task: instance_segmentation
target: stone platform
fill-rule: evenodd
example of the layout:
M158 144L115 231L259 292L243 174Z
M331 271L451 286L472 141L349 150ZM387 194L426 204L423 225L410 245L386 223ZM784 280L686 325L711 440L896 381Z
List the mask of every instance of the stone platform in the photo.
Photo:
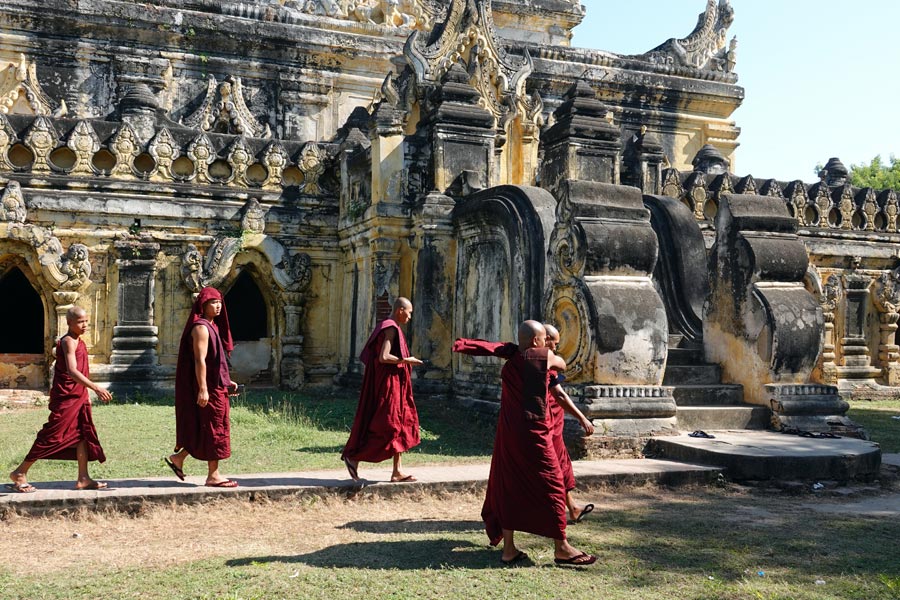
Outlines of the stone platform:
M38 491L30 494L9 492L0 486L0 517L5 513L30 514L63 513L81 508L138 512L148 504L185 504L205 502L213 498L239 498L248 500L308 495L373 493L385 496L412 490L435 491L484 489L489 471L489 464L434 466L407 466L406 470L419 480L414 483L389 483L390 469L370 468L364 463L360 469L361 482L353 482L344 470L234 475L233 479L241 484L239 488L221 489L204 487L204 477L190 476L183 483L173 477L158 478L107 479L110 488L93 491L77 491L72 489L73 482L33 482ZM650 459L574 461L575 474L581 485L598 484L655 484L668 485L705 484L715 480L721 472L719 468Z
M784 480L832 480L836 481L865 480L877 477L881 463L881 451L876 443L851 438L823 439L759 431L726 431L707 431L714 439L694 438L685 433L674 436L652 438L648 444L646 452L657 458L717 466L723 469L727 478L738 481L779 479Z

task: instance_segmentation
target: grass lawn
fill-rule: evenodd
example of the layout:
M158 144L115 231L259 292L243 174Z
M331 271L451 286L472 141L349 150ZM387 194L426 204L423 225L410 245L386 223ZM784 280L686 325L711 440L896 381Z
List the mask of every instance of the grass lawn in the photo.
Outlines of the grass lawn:
M900 598L900 563L892 549L900 538L899 495L852 500L799 496L776 496L736 489L601 488L578 491L578 499L598 505L592 516L567 530L573 545L601 557L595 566L576 570L554 567L550 540L517 533L517 543L534 562L518 569L500 566L498 549L488 547L480 519L481 494L418 494L414 491L388 499L369 496L312 498L271 502L213 501L200 506L154 506L139 517L88 512L68 517L15 518L0 522L0 534L16 543L0 544L0 597L5 599L136 598L147 599L281 599L559 598L564 600L787 599L886 600ZM862 506L874 500L895 508L894 517L864 516Z
M311 394L299 394L250 392L232 405L232 457L222 464L223 473L232 474L343 468L339 455L347 439L357 405L356 392L324 390ZM118 478L172 475L161 459L172 451L175 441L173 400L143 399L136 403L94 404L94 419L107 459L105 464L91 463L91 475L96 478ZM404 465L449 462L488 462L492 449L494 431L492 426L474 421L458 406L424 397L416 402L420 416L422 444L404 456ZM8 472L20 463L47 417L47 408L0 412L0 466ZM67 461L38 461L29 472L29 479L35 481L75 479L75 464ZM189 460L185 469L190 474L205 474L205 464Z
M879 400L875 401L861 400L854 400L850 402L851 408L847 416L855 422L864 427L873 441L878 442L885 453L900 453L900 420L891 417L900 417L900 399L895 400Z

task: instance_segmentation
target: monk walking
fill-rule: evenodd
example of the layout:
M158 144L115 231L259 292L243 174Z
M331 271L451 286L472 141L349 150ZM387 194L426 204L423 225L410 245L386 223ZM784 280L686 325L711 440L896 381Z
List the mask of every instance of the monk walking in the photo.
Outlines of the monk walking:
M588 514L594 510L594 504L590 503L580 508L575 502L572 493L576 485L572 463L563 436L565 413L569 413L578 420L588 437L594 433L594 427L590 420L586 418L572 401L561 385L566 376L551 370L549 386L549 391L553 401L548 403L548 412L550 417L553 443L554 448L557 454L566 491L566 503L570 519L578 524ZM555 352L560 341L560 333L553 325L544 323L544 327L547 333L546 340L546 345L548 349Z
M106 488L108 484L92 480L88 472L88 461L105 462L105 455L101 446L92 420L91 403L88 390L93 390L104 403L111 400L111 393L90 380L87 349L81 337L88 329L89 319L83 308L73 307L66 312L68 331L57 343L55 367L49 402L50 417L39 433L30 451L23 462L10 474L12 483L7 486L16 492L29 493L37 490L27 480L27 472L38 459L61 460L77 460L78 476L75 486L78 490Z
M413 398L411 372L411 366L424 364L421 360L410 355L404 335L399 326L410 322L413 310L412 302L399 296L393 305L391 317L378 323L365 345L360 356L365 368L358 406L349 438L341 456L352 479L359 480L358 469L359 461L378 462L393 458L392 482L414 482L416 478L401 471L401 454L420 443L418 415Z
M456 340L454 351L477 355L493 355L508 359L501 372L502 388L500 410L487 490L482 513L490 543L496 545L503 541L501 560L507 566L526 560L528 556L515 546L514 531L523 531L554 539L554 562L559 565L590 565L596 561L596 557L580 551L568 543L566 536L566 519L565 488L557 454L553 445L550 420L547 409L549 370L564 371L566 367L564 360L545 347L546 331L538 321L524 321L518 329L518 345L493 343L476 340Z
M221 293L214 288L205 287L200 292L193 306L181 338L176 373L175 405L176 419L176 451L164 460L179 479L184 480L184 461L189 456L208 463L207 486L229 488L237 487L238 483L222 476L219 470L219 461L230 457L230 410L229 393L237 393L238 385L231 380L227 360L233 346L227 314Z

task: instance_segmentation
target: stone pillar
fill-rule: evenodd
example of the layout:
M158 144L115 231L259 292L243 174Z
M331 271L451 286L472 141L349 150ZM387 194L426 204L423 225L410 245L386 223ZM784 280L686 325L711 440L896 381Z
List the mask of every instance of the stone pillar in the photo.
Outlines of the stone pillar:
M552 191L565 180L593 181L616 184L620 182L619 154L621 150L620 129L607 120L608 108L596 98L594 90L584 80L579 80L567 91L562 104L554 111L555 124L543 133L541 140L544 150L540 187Z
M822 291L820 302L823 311L824 325L824 339L823 352L821 358L821 371L822 383L836 386L838 378L836 361L834 329L835 311L843 296L843 290L839 276L831 275L827 279Z
M886 386L900 386L900 347L895 343L899 317L898 306L900 306L900 285L898 285L898 279L900 272L895 271L883 273L877 280L873 297L877 309L879 313L880 335L878 351L879 364L882 369L882 377Z
M664 149L654 134L648 132L646 127L641 127L640 132L632 136L623 158L623 167L622 180L623 184L640 188L646 195L656 195L661 193L662 183L662 165L665 158Z
M373 112L369 128L371 144L371 202L373 206L383 201L398 202L402 200L402 178L404 171L404 149L403 120L406 113L383 101Z
M284 315L285 315L285 329L281 339L281 375L282 385L290 389L297 389L305 382L305 367L302 357L302 348L304 337L301 332L300 326L304 312L304 295L298 292L287 291L282 294Z
M875 380L880 374L880 370L872 366L870 353L865 331L867 310L871 301L870 288L873 282L872 278L858 269L862 260L858 257L850 257L850 269L844 273L843 278L845 301L845 318L844 335L841 339L841 349L844 364L837 367L839 388L846 389L861 385L873 387L877 385Z
M113 328L112 351L110 358L110 380L116 387L133 388L152 382L157 364L158 329L154 324L154 293L156 269L156 256L161 248L158 243L146 240L116 241L115 249L118 256L115 262L118 269L117 303L118 307L117 324Z
M451 374L451 349L453 338L453 308L455 292L457 251L451 214L455 205L454 200L444 194L433 193L427 195L422 204L413 213L413 229L416 233L413 244L416 255L412 299L414 303L414 317L410 324L413 342L411 350L415 356L422 357L428 361L427 368L421 370L418 384L446 386Z

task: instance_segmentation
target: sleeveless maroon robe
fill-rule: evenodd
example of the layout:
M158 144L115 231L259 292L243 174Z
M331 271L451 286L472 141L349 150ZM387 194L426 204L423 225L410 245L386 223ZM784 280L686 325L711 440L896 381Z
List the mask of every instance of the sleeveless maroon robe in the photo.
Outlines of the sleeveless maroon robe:
M68 373L65 353L60 338L56 350L56 360L49 404L50 417L37 436L35 441L25 460L30 461L39 459L62 460L76 460L76 446L84 439L87 443L88 461L105 462L106 458L98 438L97 432L92 420L92 412L87 388L78 382ZM88 354L84 342L78 338L75 355L77 370L86 377L90 378Z
M405 359L410 356L405 338L397 323L392 319L386 319L378 324L366 343L360 357L365 366L358 406L349 438L340 458L352 461L381 462L420 444L418 413L413 399L411 372L410 365L383 364L378 360L387 330L393 329L395 333L390 353Z
M552 394L548 393L547 402L551 425L553 443L558 459L563 478L564 486L567 491L573 490L576 486L576 482L572 463L563 435L565 414L564 410L555 399ZM558 382L557 375L554 371L550 371L551 375L549 387L552 389Z
M210 299L221 299L219 292L213 288L203 288L181 338L176 373L175 403L176 423L176 450L185 449L194 459L206 461L230 458L230 404L227 387L231 382L227 361L228 345L230 341L230 332L226 338L217 325L201 317L203 304ZM210 402L203 408L197 405L198 386L195 371L192 333L193 327L205 326L209 334L208 350L206 356L206 379ZM227 315L222 322L227 329Z
M559 540L565 539L566 520L565 489L557 454L553 444L550 419L547 410L547 388L549 376L547 365L548 349L529 349L524 355L517 351L503 366L501 404L486 496L482 513L490 543L495 545L501 542L503 529L527 532Z

